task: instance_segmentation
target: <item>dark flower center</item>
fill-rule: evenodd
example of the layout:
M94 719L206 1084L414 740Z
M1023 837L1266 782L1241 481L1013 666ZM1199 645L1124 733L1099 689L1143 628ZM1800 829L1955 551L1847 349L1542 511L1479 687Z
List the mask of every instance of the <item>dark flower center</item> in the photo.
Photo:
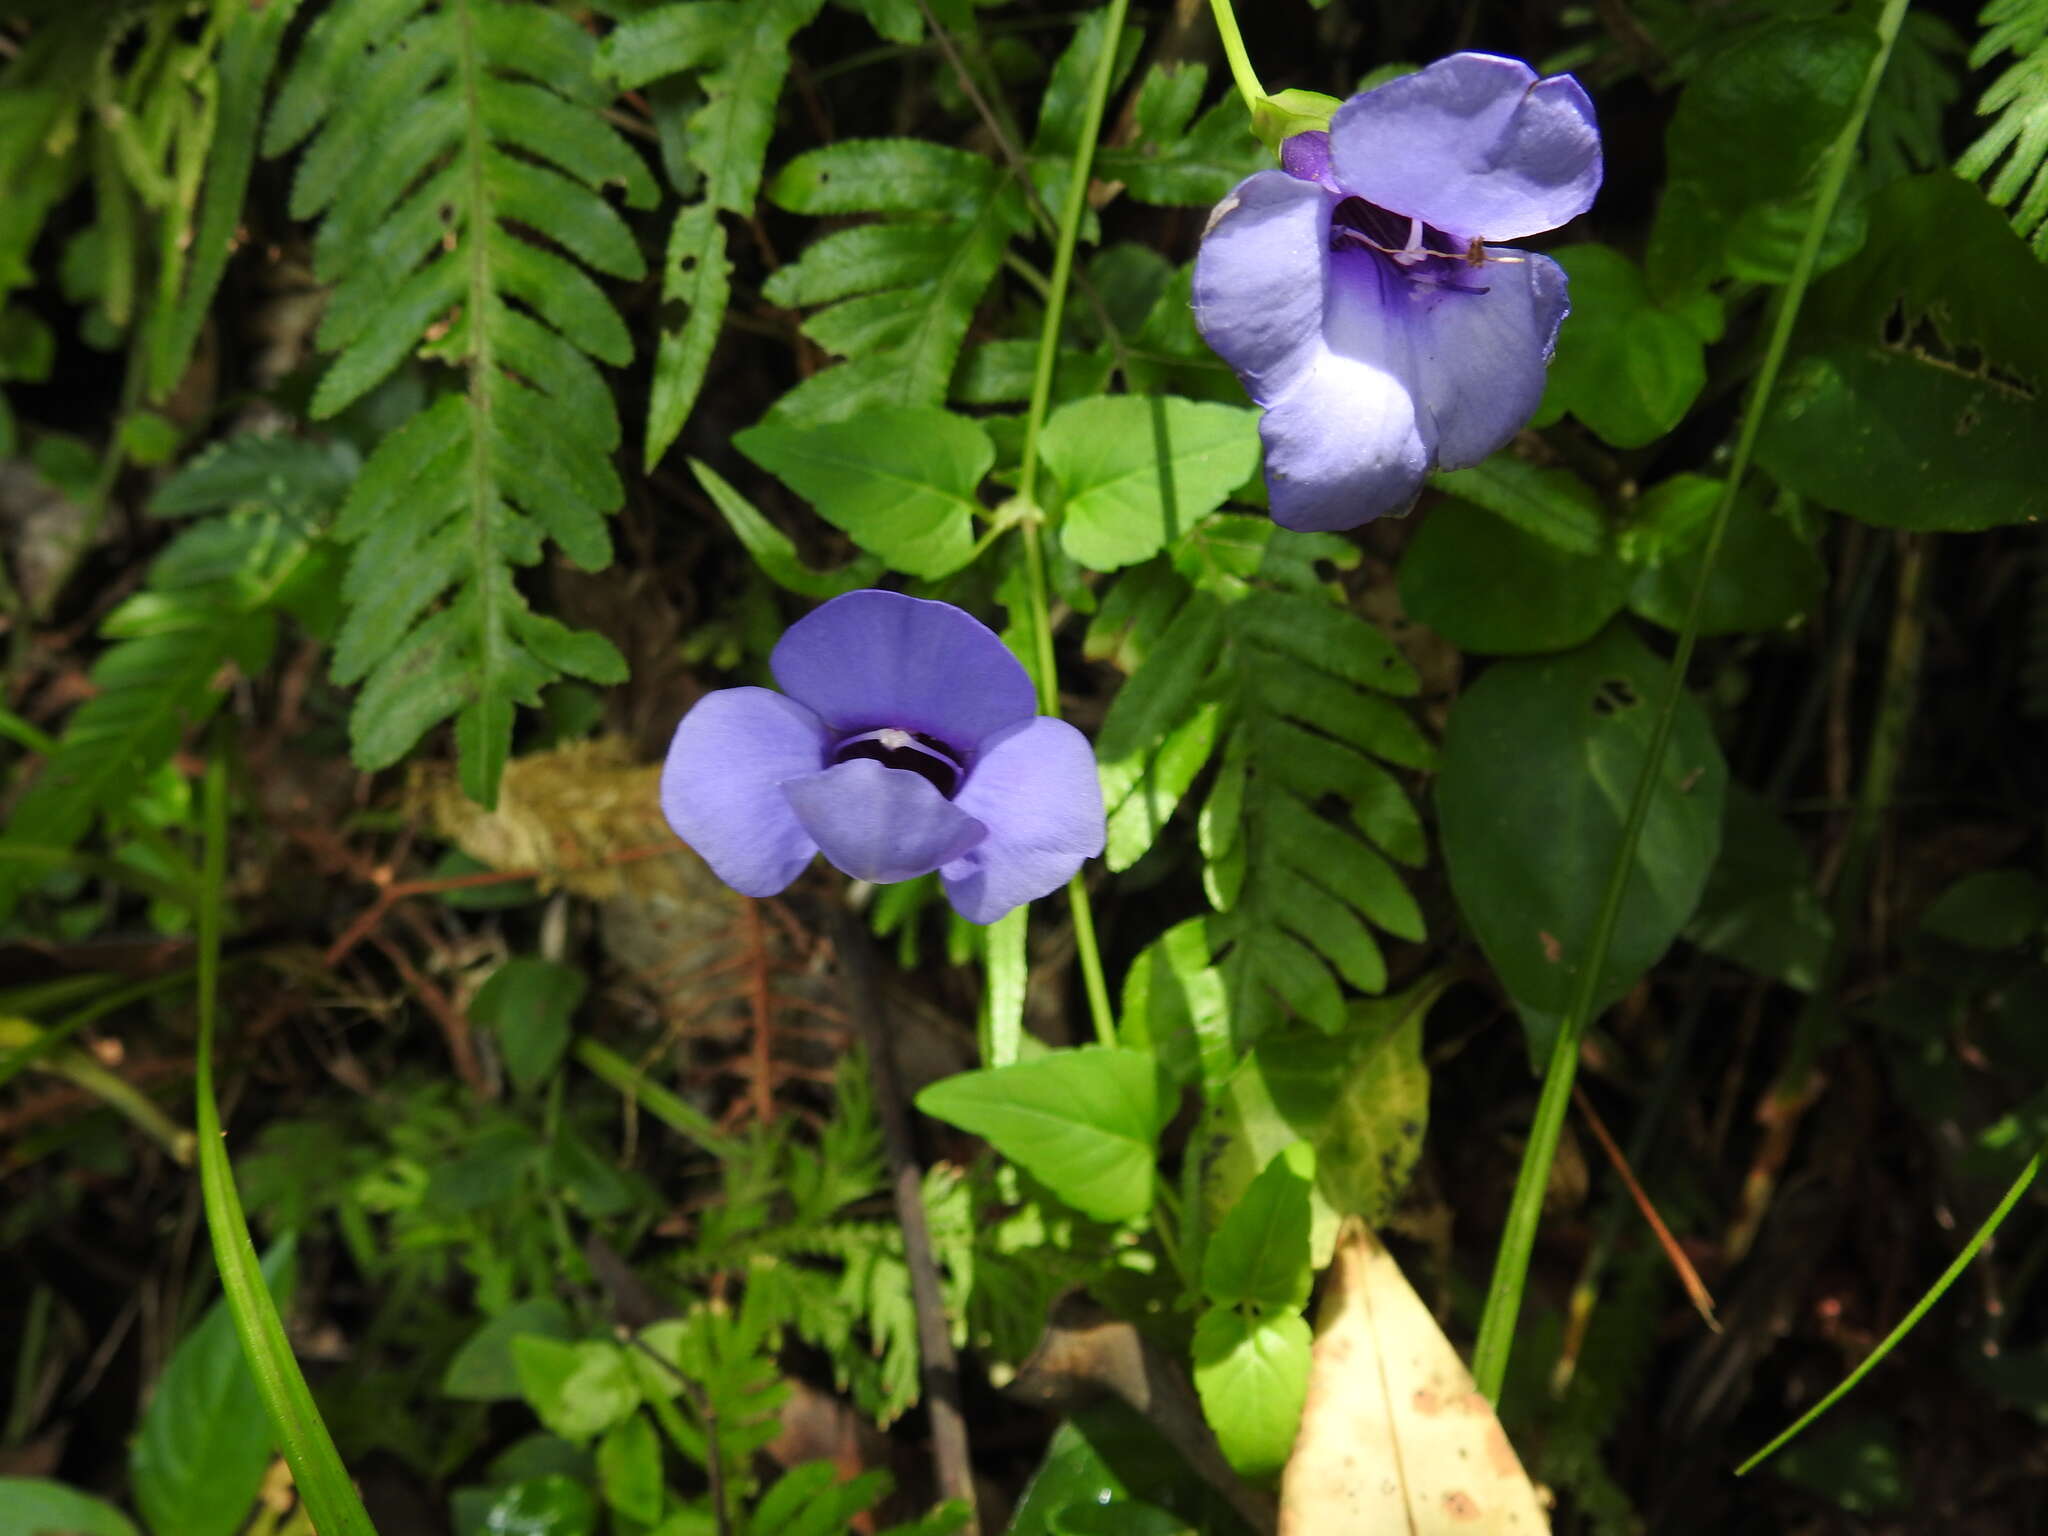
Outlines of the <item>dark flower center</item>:
M1330 248L1333 253L1368 255L1413 280L1467 293L1487 291L1473 279L1486 257L1481 241L1462 243L1434 226L1391 212L1352 195L1339 202L1331 217Z
M956 750L927 735L886 727L859 734L840 743L831 760L836 764L859 758L877 761L889 768L914 772L928 781L949 800L957 789L964 772Z

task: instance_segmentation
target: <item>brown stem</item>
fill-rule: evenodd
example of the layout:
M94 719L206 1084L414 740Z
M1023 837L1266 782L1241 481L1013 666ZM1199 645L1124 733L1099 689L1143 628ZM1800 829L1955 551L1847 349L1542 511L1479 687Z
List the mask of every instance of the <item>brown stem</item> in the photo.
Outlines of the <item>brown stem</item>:
M881 1124L897 1216L902 1229L916 1315L922 1377L941 1497L962 1500L969 1508L968 1536L977 1536L980 1530L956 1356L951 1342L922 1194L922 1180L910 1139L906 1102L888 1031L883 1024L875 953L858 916L837 904L830 909L830 920L849 1012L868 1055L877 1115Z

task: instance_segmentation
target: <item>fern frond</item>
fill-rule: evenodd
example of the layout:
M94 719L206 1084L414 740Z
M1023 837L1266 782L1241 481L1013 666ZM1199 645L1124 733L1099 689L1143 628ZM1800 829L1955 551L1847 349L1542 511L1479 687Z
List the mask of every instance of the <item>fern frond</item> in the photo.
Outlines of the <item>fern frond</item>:
M417 353L458 368L465 383L383 441L365 468L336 528L355 547L343 591L349 612L337 642L333 675L361 687L350 725L355 759L367 769L396 763L431 726L454 716L464 791L493 805L518 705L538 705L541 689L565 674L605 684L624 680L625 662L600 635L573 631L530 609L513 580L515 567L538 563L547 540L589 570L610 562L606 517L623 495L609 456L620 436L610 393L596 365L629 362L633 346L615 308L586 270L631 281L645 270L636 241L603 194L616 184L634 205L652 204L655 187L639 157L598 115L606 99L592 72L596 44L563 14L497 0L346 0L311 28L271 118L265 147L277 154L306 141L291 195L294 216L319 219L315 272L335 287L317 339L335 357L313 396L316 418L346 409Z
M234 674L225 661L249 675L266 665L275 635L277 610L288 605L295 590L313 583L324 559L320 530L346 490L351 464L333 451L306 442L251 437L231 439L189 465L166 484L152 510L168 517L211 512L174 539L153 563L146 587L111 613L100 631L111 644L92 668L93 695L70 715L54 752L11 811L12 840L42 848L71 848L103 817L118 822L145 785L218 707ZM0 863L0 919L5 917L26 889L23 865Z
M849 140L801 155L782 170L767 189L768 198L790 211L814 215L878 214L882 221L829 233L770 278L763 292L773 302L797 309L825 305L802 323L806 335L846 361L818 373L781 398L775 410L782 419L808 424L845 419L867 408L942 404L970 323L1012 237L1028 227L1025 200L1013 179L982 156L918 139Z
M2036 253L2048 259L2048 4L2041 0L1991 0L1978 17L1983 31L1968 60L1971 69L1983 69L2002 54L2011 54L2015 61L1986 89L1978 105L1978 115L1997 119L1955 162L1958 174L1984 182L1988 198L2007 210L2015 231L2031 240Z
M1344 1024L1342 985L1377 993L1387 980L1376 932L1419 941L1423 921L1395 866L1422 864L1427 853L1422 825L1403 785L1386 766L1426 768L1434 751L1395 699L1416 692L1417 677L1381 632L1337 603L1316 572L1316 561L1352 566L1359 556L1344 540L1276 531L1265 520L1224 513L1203 524L1174 552L1128 574L1105 599L1089 637L1089 651L1139 657L1099 733L1112 868L1124 868L1146 853L1207 761L1220 758L1197 821L1205 889L1213 909L1206 935L1225 989L1233 1037L1242 1048L1290 1012L1335 1031Z
M623 90L694 72L707 101L688 122L686 157L703 179L702 200L682 208L672 230L663 271L664 324L658 346L643 461L651 469L674 441L696 402L729 301L729 264L721 212L751 217L795 34L817 14L823 0L688 0L658 7L623 23L598 48L598 68Z

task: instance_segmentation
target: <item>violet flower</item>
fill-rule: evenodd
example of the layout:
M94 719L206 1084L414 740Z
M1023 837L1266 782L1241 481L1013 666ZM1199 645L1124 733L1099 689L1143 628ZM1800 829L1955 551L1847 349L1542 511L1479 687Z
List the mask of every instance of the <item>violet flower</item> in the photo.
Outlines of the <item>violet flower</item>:
M1334 531L1410 508L1430 470L1474 465L1504 444L1537 409L1559 325L1568 311L1564 272L1543 256L1491 246L1557 227L1589 208L1602 177L1601 150L1591 102L1569 75L1540 79L1520 60L1462 52L1348 100L1335 113L1328 133L1299 133L1282 146L1283 169L1256 173L1239 184L1213 213L1197 258L1192 289L1196 320L1208 344L1235 369L1265 413L1261 425L1272 514L1287 528Z
M982 925L1062 885L1105 844L1104 812L1092 749L1072 724L1036 714L1034 688L1024 668L993 632L957 607L882 590L861 590L836 597L790 627L773 650L770 665L783 693L753 686L714 691L698 701L677 727L663 770L660 794L666 820L727 884L749 896L770 896L790 885L816 852L853 877L882 884L937 871L955 911Z

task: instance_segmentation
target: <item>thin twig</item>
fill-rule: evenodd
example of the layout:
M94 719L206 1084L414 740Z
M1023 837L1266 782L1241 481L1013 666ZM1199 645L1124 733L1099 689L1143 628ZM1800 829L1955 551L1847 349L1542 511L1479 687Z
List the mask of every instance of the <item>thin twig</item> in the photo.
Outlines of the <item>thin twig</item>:
M1696 1310L1711 1331L1718 1334L1723 1330L1715 1315L1713 1299L1688 1258L1636 1178L1628 1162L1581 1086L1574 1084L1573 1100L1676 1271Z
M889 1034L884 1028L874 950L856 913L835 904L828 914L850 1015L868 1054L876 1112L882 1128L897 1216L902 1229L916 1315L922 1377L941 1497L964 1501L969 1510L968 1536L980 1532L957 1361L950 1336L922 1193L922 1180L910 1140L906 1102Z

